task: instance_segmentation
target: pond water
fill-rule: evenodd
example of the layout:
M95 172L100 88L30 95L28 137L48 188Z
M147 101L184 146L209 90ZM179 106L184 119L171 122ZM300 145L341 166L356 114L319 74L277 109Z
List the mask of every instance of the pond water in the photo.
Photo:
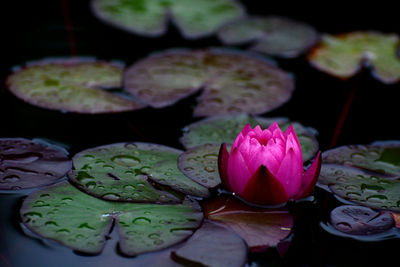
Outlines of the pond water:
M41 109L22 102L10 94L5 88L5 80L13 66L32 60L48 57L68 56L72 53L81 56L93 56L101 59L122 61L129 65L152 52L177 47L201 48L220 46L220 42L214 37L192 40L184 40L175 28L170 27L167 35L154 39L136 36L103 24L90 13L88 1L73 1L61 0L36 3L7 3L4 39L8 48L1 64L0 113L0 137L42 138L59 144L67 149L71 155L88 148L111 143L133 141L156 143L182 149L179 139L185 126L197 120L191 116L197 94L185 99L170 107L159 109L146 109L118 114L94 115L71 114ZM399 140L399 134L395 127L398 122L398 92L400 84L386 85L372 78L367 71L346 81L334 78L311 67L305 56L294 59L277 59L278 66L294 75L296 87L291 99L281 107L262 115L268 117L287 117L317 130L321 151L341 145L356 144L367 144L377 140ZM290 246L285 256L281 257L276 249L272 248L262 253L249 254L249 266L384 266L395 260L400 243L400 238L386 240L365 242L330 234L323 229L327 223L330 210L341 203L330 194L317 187L313 202L302 202L292 207L295 221L293 232L289 237ZM162 255L148 254L134 258L124 257L118 251L118 238L111 234L103 252L97 256L90 256L74 253L68 248L35 237L21 226L18 211L23 199L30 191L14 193L0 192L0 266L144 266L161 263L168 251ZM266 7L259 6L258 1L247 1L246 5L249 13L261 15L268 14L284 15L311 24L320 32L338 33L356 30L375 30L400 33L394 12L383 7L366 7L362 10L333 7L326 15L324 9L299 12L295 5L290 9L283 4L277 4ZM369 19L378 12L386 12L378 21Z

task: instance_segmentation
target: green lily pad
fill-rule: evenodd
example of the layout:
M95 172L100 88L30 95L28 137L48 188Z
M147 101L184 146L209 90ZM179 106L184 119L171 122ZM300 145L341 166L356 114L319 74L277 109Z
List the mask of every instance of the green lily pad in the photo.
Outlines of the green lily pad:
M167 29L167 25L171 20L186 38L191 39L198 38L213 34L222 25L232 20L242 17L245 13L244 9L237 1L231 0L198 0L194 1L178 0L93 0L91 6L95 15L104 22L133 33L148 36L159 36L165 33Z
M209 197L209 191L204 187L186 177L177 167L177 160L182 151L165 146L145 143L117 143L84 150L73 157L73 170L69 175L70 180L81 189L90 194L107 200L137 202L149 202L172 203L180 202L180 199L170 189L186 194L202 197Z
M215 116L196 122L185 127L183 136L179 139L186 149L205 144L216 144L220 145L222 143L232 144L237 136L241 131L245 124L249 123L253 128L258 124L260 124L262 128L268 128L275 120L284 131L292 124L301 144L303 155L303 161L307 161L314 157L319 147L317 139L312 132L299 123L295 122L291 122L287 119L283 118L272 118L254 117L247 114L238 114L240 115L226 116Z
M317 42L319 37L315 29L309 25L286 18L277 16L267 16L265 17L249 17L238 20L226 25L219 30L218 35L219 39L226 45L239 45L249 43L253 45L249 48L252 50L270 55L288 58L296 57L305 52Z
M39 107L67 112L86 113L109 113L135 110L144 107L142 104L127 99L115 94L99 89L101 88L120 87L122 82L123 66L119 64L83 59L62 59L58 60L46 59L45 60L37 61L30 63L23 67L15 70L7 79L7 86L11 93L28 103Z
M155 108L161 108L173 104L181 99L193 94L204 87L194 111L194 117L239 113L244 112L254 114L260 114L275 109L288 101L294 89L294 85L292 77L280 69L261 59L242 52L234 52L226 50L183 50L167 51L146 58L128 68L124 77L125 89L136 98Z
M172 253L172 258L176 261L183 264L185 266L211 266L228 267L235 266L240 267L245 265L247 261L247 245L239 236L230 230L211 221L205 221L200 229L198 229L190 239L181 247Z
M205 144L190 149L181 154L178 159L178 166L181 171L187 176L191 179L204 186L208 188L213 188L219 185L221 181L218 170L218 157L220 145L216 144Z
M253 251L262 251L272 246L276 246L279 242L287 237L290 233L293 226L293 218L289 211L285 209L263 209L249 206L231 197L223 197L221 196L211 200L207 200L203 205L204 213L206 218L220 222L226 225L245 240L249 248Z
M71 162L66 151L59 147L35 140L33 141L21 138L0 138L0 190L19 190L47 185L55 182L64 176L71 168Z
M399 36L395 34L387 34L376 32L351 32L351 33L334 36L330 35L324 35L320 44L310 55L309 59L312 65L321 70L331 75L341 78L348 78L359 72L362 66L371 66L373 74L380 81L388 84L400 81L400 60L398 56Z
M142 204L111 202L92 197L82 192L66 182L62 182L39 190L31 194L24 200L20 213L23 223L32 231L42 237L56 241L77 251L92 254L97 254L101 252L106 242L106 238L115 222L120 239L119 245L121 252L128 256L132 256L142 253L159 250L177 243L187 238L200 224L203 216L198 205L192 201L187 200L183 204L173 205Z

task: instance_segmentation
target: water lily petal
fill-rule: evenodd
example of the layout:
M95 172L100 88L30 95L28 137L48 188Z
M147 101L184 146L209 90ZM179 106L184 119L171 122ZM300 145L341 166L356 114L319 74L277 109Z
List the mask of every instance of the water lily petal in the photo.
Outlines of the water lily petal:
M241 192L244 188L248 182L248 181L251 177L252 176L249 170L243 157L237 148L236 148L232 150L227 163L227 174L229 178L230 188L233 192Z
M276 176L284 186L288 194L292 198L296 195L300 188L301 184L301 180L303 173L303 163L298 160L297 156L292 148L290 148L285 157L282 161Z
M292 147L297 157L298 158L302 160L300 161L303 161L302 156L301 146L298 138L296 134L292 125L290 125L285 133L285 135L287 136L286 149L286 153Z
M251 173L255 173L259 168L261 165L265 165L266 167L271 173L276 174L279 169L280 163L271 153L266 146L265 146L258 144L257 146L255 145L252 146L251 152L248 157L246 161L248 165L249 170Z
M264 205L274 205L281 204L289 200L289 196L286 191L285 188L277 178L263 165L261 165L248 182L245 188L241 194L239 194L243 199L252 203Z
M218 158L218 167L219 173L221 180L222 184L229 190L233 190L231 188L227 174L227 167L229 154L227 150L226 145L227 144L223 143L220 148Z
M319 151L314 161L311 165L303 175L303 177L300 190L299 191L295 197L297 199L303 198L311 194L313 190L318 179L321 167L321 154Z
M273 140L275 139L270 139L268 142L266 147L267 149L274 157L278 162L281 162L283 159L286 152L285 150L286 144L283 140L279 139Z

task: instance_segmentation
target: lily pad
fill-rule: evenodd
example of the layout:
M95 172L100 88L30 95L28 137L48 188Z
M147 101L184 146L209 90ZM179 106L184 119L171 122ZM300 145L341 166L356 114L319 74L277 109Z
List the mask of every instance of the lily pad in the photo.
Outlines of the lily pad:
M135 110L144 107L142 104L132 101L113 93L102 90L99 88L120 87L122 82L123 66L119 64L83 59L68 59L60 60L46 59L40 61L32 62L21 68L16 69L7 79L7 85L9 90L17 97L33 105L49 109L67 112L86 113L109 113Z
M240 267L245 265L247 261L247 244L238 235L222 226L210 221L205 221L200 229L198 229L188 241L181 247L172 253L172 258L176 261L183 264L185 266L211 266L228 267L235 266Z
M191 201L187 200L183 204L173 205L142 204L111 202L98 199L84 193L64 181L58 184L50 186L34 192L25 199L21 208L20 213L23 223L32 231L42 237L56 241L77 251L92 254L97 254L101 252L105 244L107 236L111 230L114 222L116 224L120 239L119 245L121 252L128 256L132 256L142 253L159 250L180 242L190 236L200 224L203 216L198 205Z
M359 72L362 66L370 66L375 77L382 82L390 84L400 81L400 60L398 56L399 36L395 34L387 34L376 32L351 32L351 33L334 36L330 35L324 35L320 44L309 56L310 63L317 68L331 75L341 78L348 78Z
M394 227L394 221L391 216L389 212L379 212L366 207L349 205L336 207L331 213L330 218L331 222L336 229L340 231L348 234L357 235L368 235L381 233L386 231Z
M212 200L209 200L204 203L203 207L206 218L221 222L226 225L244 239L249 247L253 251L262 251L272 246L276 246L279 242L287 237L290 233L293 226L293 218L289 211L285 209L265 209L248 206L237 200L231 197L219 197Z
M178 166L181 171L187 176L191 179L204 186L208 188L213 188L219 185L221 181L218 171L218 164L217 164L220 145L214 144L205 144L190 149L181 154L178 159Z
M275 120L284 131L292 124L301 144L303 155L303 160L307 161L313 158L318 150L319 147L318 142L314 134L309 130L299 123L295 122L291 122L285 118L270 118L256 117L246 114L237 114L239 115L215 116L196 122L185 127L183 136L179 139L186 149L205 144L215 144L219 145L222 143L233 144L236 137L248 122L254 128L258 123L264 128L269 127Z
M107 200L137 202L149 202L172 203L180 202L180 200L173 191L167 189L172 189L182 193L202 197L209 197L209 191L204 187L186 177L177 167L177 160L182 151L168 147L160 145L145 143L117 143L84 150L73 157L73 171L69 173L70 180L81 189L90 194Z
M275 109L288 101L294 89L294 85L292 77L280 69L261 59L242 52L235 52L227 50L182 50L176 51L167 51L148 57L128 68L125 74L124 79L126 90L136 98L155 108L161 108L173 104L179 100L193 94L203 88L204 88L198 100L199 104L195 107L194 115L198 117L246 112L253 114L260 114Z
M91 5L94 13L98 18L105 22L117 27L133 33L148 36L158 36L162 35L166 32L169 21L173 21L185 38L192 39L203 37L212 34L220 27L226 23L243 16L245 12L244 8L237 1L231 0L198 0L194 1L178 0L93 0Z
M219 39L226 45L238 45L250 43L252 44L250 48L252 50L270 55L288 58L296 57L305 52L318 41L319 36L316 30L309 25L286 18L277 16L267 16L265 17L253 17L243 18L226 25L219 30L218 35Z
M53 183L65 175L71 168L71 162L68 157L67 152L61 148L38 141L33 141L21 138L0 138L0 190L17 190L37 187Z

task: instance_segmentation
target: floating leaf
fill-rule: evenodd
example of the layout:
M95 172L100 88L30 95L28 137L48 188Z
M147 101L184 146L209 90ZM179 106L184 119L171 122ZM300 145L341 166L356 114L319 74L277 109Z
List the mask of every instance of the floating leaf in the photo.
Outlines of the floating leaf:
M184 36L189 39L198 38L212 34L222 25L232 20L243 16L245 12L243 7L236 1L232 0L198 0L194 1L180 0L92 0L92 9L95 15L103 21L119 28L138 34L148 36L159 36L165 33L167 29L167 25L171 19Z
M191 179L200 184L208 188L213 188L219 185L221 181L218 170L218 164L217 164L220 145L212 144L205 144L190 149L181 154L178 159L178 166L181 171L187 176Z
M184 128L184 134L181 138L180 141L186 149L205 144L216 144L220 145L222 143L232 144L239 133L243 128L245 124L249 123L253 128L259 123L264 129L270 126L275 120L284 131L292 124L301 144L303 155L303 160L306 161L314 157L319 147L316 138L313 133L297 122L290 122L286 119L282 118L269 118L255 117L244 114L238 114L240 115L226 116L217 116L208 118L189 125Z
M400 143L392 142L387 142L383 143L379 143L370 145L358 145L344 146L323 152L323 163L329 163L342 164L348 166L362 168L390 175L400 176Z
M321 70L331 75L341 78L348 78L359 72L362 66L371 66L374 75L379 80L385 83L397 83L400 79L400 60L397 53L399 44L399 36L395 34L385 34L377 32L351 32L351 33L334 36L330 35L323 36L321 44L310 54L309 59L312 65Z
M33 62L22 68L18 69L8 77L7 82L8 89L17 97L33 105L49 109L72 112L83 113L107 113L127 111L138 109L144 106L117 95L100 89L100 87L121 87L123 67L120 65L99 61L91 61L83 59L73 59L57 60L45 59L45 60Z
M203 206L205 215L209 219L219 221L223 223L233 230L246 241L251 250L256 251L264 250L271 246L275 246L290 234L293 223L293 219L290 213L285 209L264 209L251 207L231 197L218 197L218 198L205 202Z
M105 244L107 236L115 222L120 238L119 244L121 252L129 256L162 249L177 243L187 238L201 224L202 214L198 205L188 200L182 204L176 205L140 204L129 203L109 202L92 197L80 191L66 182L61 183L39 190L31 194L25 199L20 212L23 223L31 230L42 237L54 240L77 251L92 254L97 254L101 252Z
M65 175L71 168L71 162L68 157L66 151L55 146L36 141L32 141L21 138L0 138L0 190L16 190L42 186L53 183Z
M107 200L120 201L143 202L181 202L173 193L164 190L166 186L185 194L203 197L208 197L209 193L207 189L189 179L178 169L177 164L178 156L183 152L166 146L144 143L117 143L84 150L73 157L73 170L69 176L71 181L84 191L90 194Z
M334 164L323 164L322 166L318 184L322 187L331 191L335 194L344 199L360 205L378 209L386 209L396 211L400 211L400 181L378 173L360 169Z
M128 68L124 76L126 90L137 98L155 108L159 108L171 105L181 99L190 95L203 88L198 104L194 111L194 116L207 116L245 112L253 114L265 113L284 104L290 97L294 88L293 80L287 73L261 59L253 57L243 53L219 50L200 51L182 50L178 51L169 51L150 56Z
M393 228L394 222L389 212L378 212L366 207L349 205L336 207L331 213L330 218L331 222L336 229L340 231L348 234L357 235L368 235L381 233Z
M317 42L318 38L318 34L314 28L309 25L286 18L277 16L268 16L264 17L250 17L235 21L221 28L218 33L218 36L223 43L227 45L239 45L248 43L252 43L251 50L263 53L270 55L289 58L296 57L307 50Z
M229 267L234 266L240 267L245 265L247 261L247 245L240 237L233 232L211 221L205 221L200 229L196 231L192 237L181 247L172 253L172 258L176 261L188 266L217 266L221 267L225 266Z

